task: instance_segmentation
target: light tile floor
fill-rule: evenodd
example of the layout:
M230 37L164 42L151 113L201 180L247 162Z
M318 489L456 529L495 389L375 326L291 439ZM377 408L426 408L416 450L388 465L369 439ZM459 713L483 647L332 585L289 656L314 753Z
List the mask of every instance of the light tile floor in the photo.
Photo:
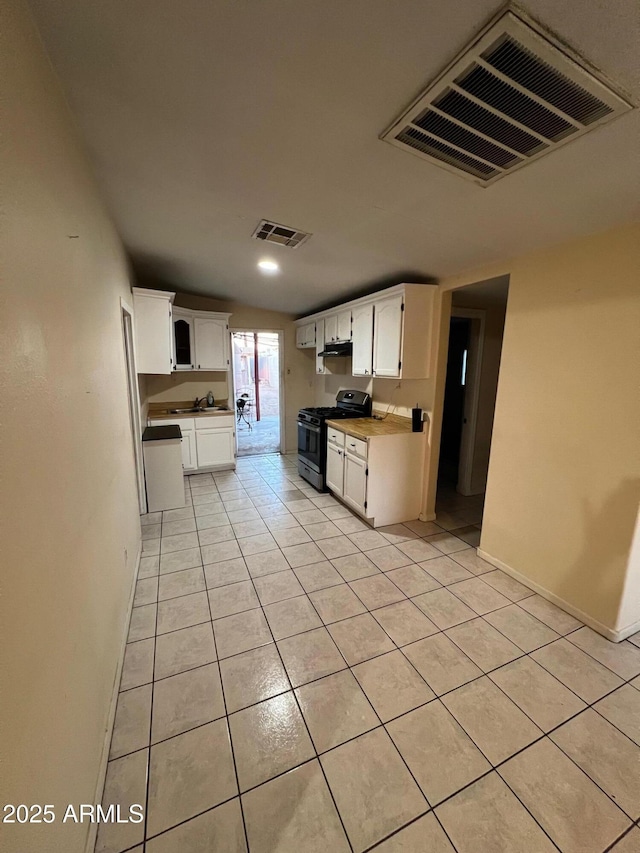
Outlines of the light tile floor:
M127 646L105 790L105 804L145 804L145 824L101 825L96 851L144 853L301 853L355 851L452 853L640 852L640 634L615 646L484 561L452 530L417 521L372 531L331 496L318 494L296 476L295 459L274 456L240 460L237 473L194 475L186 481L187 507L143 517L144 548Z

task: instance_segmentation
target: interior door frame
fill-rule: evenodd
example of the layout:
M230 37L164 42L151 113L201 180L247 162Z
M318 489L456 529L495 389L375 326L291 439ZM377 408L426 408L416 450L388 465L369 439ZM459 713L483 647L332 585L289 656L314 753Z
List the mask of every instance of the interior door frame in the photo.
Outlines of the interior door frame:
M147 506L142 445L142 420L140 408L140 401L138 375L136 367L135 342L135 322L133 308L121 296L120 300L123 341L127 379L127 393L130 417L139 507L141 516L147 513Z
M235 416L237 416L235 402L237 395L235 381L235 371L233 341L233 335L237 333L253 334L268 333L278 335L279 375L279 451L282 455L286 455L286 435L284 414L286 410L285 403L284 360L284 330L280 329L250 328L229 328L229 343L231 374L231 387L233 395L232 408ZM235 432L236 450L236 457L241 458L237 456L238 443L238 432L236 428Z
M452 306L451 317L457 317L471 320L466 376L462 432L459 459L457 491L462 495L469 496L475 493L472 484L472 478L480 392L481 372L485 332L486 310Z

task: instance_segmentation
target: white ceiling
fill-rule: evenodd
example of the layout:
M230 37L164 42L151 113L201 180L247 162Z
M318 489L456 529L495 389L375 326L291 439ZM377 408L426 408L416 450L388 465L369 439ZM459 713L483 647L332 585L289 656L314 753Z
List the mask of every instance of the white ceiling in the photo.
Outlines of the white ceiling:
M143 0L32 0L31 6L84 138L107 202L136 267L148 283L164 282L181 290L238 300L258 306L303 313L377 283L448 275L628 221L638 214L640 111L635 110L486 189L378 140L379 135L501 5L491 0ZM526 10L638 99L640 87L639 14L636 0L530 0ZM294 251L250 239L261 217L313 233L307 244ZM277 277L263 277L255 267L261 256L276 259L283 269Z

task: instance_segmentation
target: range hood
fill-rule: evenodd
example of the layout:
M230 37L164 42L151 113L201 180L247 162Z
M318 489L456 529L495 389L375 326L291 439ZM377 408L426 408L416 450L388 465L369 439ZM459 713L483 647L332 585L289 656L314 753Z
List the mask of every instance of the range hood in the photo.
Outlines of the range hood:
M337 343L325 344L325 349L317 355L321 357L352 357L352 342L346 342L344 343Z

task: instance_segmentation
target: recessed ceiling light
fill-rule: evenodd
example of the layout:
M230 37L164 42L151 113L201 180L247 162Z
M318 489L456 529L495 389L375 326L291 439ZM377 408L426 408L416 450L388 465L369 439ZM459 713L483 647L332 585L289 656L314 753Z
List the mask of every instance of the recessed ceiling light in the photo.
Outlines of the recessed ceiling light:
M276 262L267 259L263 259L258 262L258 266L260 270L266 273L273 274L279 272L280 268Z

